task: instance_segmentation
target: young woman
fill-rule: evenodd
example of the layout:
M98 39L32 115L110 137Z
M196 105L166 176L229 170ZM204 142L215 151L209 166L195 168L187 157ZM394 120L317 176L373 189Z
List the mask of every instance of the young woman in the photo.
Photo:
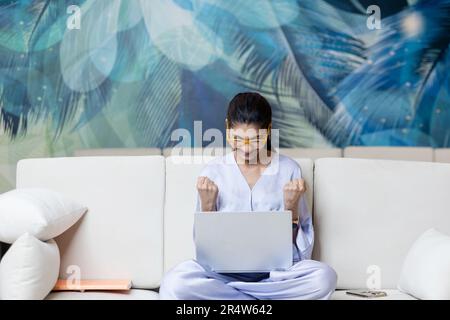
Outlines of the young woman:
M306 189L299 165L293 160L272 151L270 134L272 113L269 103L259 93L250 93L237 94L229 104L226 121L227 133L227 140L231 145L233 151L222 157L217 157L207 164L197 179L197 211L269 211L291 210L293 215L293 249L294 263L289 269L272 271L268 273L218 273L207 270L195 260L186 261L176 266L165 275L160 286L160 299L328 299L335 290L337 277L333 269L322 262L310 260L313 247L314 237L311 215L308 209L304 195Z

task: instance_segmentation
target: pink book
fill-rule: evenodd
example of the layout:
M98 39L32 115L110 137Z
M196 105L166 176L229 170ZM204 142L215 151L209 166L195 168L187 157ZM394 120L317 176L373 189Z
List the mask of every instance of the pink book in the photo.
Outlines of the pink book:
M71 280L59 279L52 291L76 291L99 290L130 290L132 285L131 280L83 280L77 281Z

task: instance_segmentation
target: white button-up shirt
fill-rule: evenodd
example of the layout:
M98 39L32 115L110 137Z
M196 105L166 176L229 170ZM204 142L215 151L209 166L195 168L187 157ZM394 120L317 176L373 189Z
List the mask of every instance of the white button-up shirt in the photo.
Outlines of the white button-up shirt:
M292 180L302 178L301 169L297 162L286 156L273 152L271 162L251 189L237 164L232 151L224 156L217 157L210 161L201 171L200 176L206 176L216 184L218 188L218 195L216 203L216 210L225 212L266 211L284 211L284 198L283 189L286 183ZM302 196L299 202L299 229L293 249L294 262L306 259L311 259L314 238L314 234L311 215L306 202L305 196ZM202 211L199 197L197 193L196 211Z

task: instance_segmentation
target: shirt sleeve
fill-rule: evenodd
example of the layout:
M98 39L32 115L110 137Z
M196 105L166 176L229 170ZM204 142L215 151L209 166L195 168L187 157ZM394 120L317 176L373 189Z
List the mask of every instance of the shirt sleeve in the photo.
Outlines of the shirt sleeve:
M298 250L299 260L307 260L311 259L314 242L314 231L312 221L312 216L307 204L306 197L305 193L300 199L298 206L299 218L299 222L298 231L296 239L296 246ZM302 179L301 169L298 165L294 172L293 179Z
M197 180L196 180L194 185L193 188L195 188L195 197L193 202L194 210L194 214L196 214L196 212L199 212L200 204L198 192L196 186L196 184ZM192 233L194 244L195 242L195 224L193 224L192 227Z
M197 212L201 211L201 204L199 195L197 189L195 192L196 196L195 194L196 201L195 208L195 212Z

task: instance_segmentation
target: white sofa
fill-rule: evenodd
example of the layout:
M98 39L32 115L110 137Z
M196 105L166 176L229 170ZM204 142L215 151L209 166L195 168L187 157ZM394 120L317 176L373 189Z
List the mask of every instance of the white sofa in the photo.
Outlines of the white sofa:
M60 277L66 277L70 266L79 266L82 279L132 279L133 289L129 292L110 293L106 292L73 292L51 293L47 299L158 299L157 290L164 272L183 260L194 257L192 230L196 178L207 158L148 156L110 156L27 159L19 161L17 167L17 188L32 187L45 187L57 190L87 205L90 210L76 225L56 239L62 255ZM317 160L298 159L308 186L307 198L309 207L313 208L316 237L313 257L330 265L338 272L338 289L332 299L356 299L346 294L344 289L365 288L374 278L388 294L387 299L414 299L409 295L399 292L396 287L403 259L414 240L429 227L437 227L443 232L450 233L450 164L421 162L335 158L325 158Z

